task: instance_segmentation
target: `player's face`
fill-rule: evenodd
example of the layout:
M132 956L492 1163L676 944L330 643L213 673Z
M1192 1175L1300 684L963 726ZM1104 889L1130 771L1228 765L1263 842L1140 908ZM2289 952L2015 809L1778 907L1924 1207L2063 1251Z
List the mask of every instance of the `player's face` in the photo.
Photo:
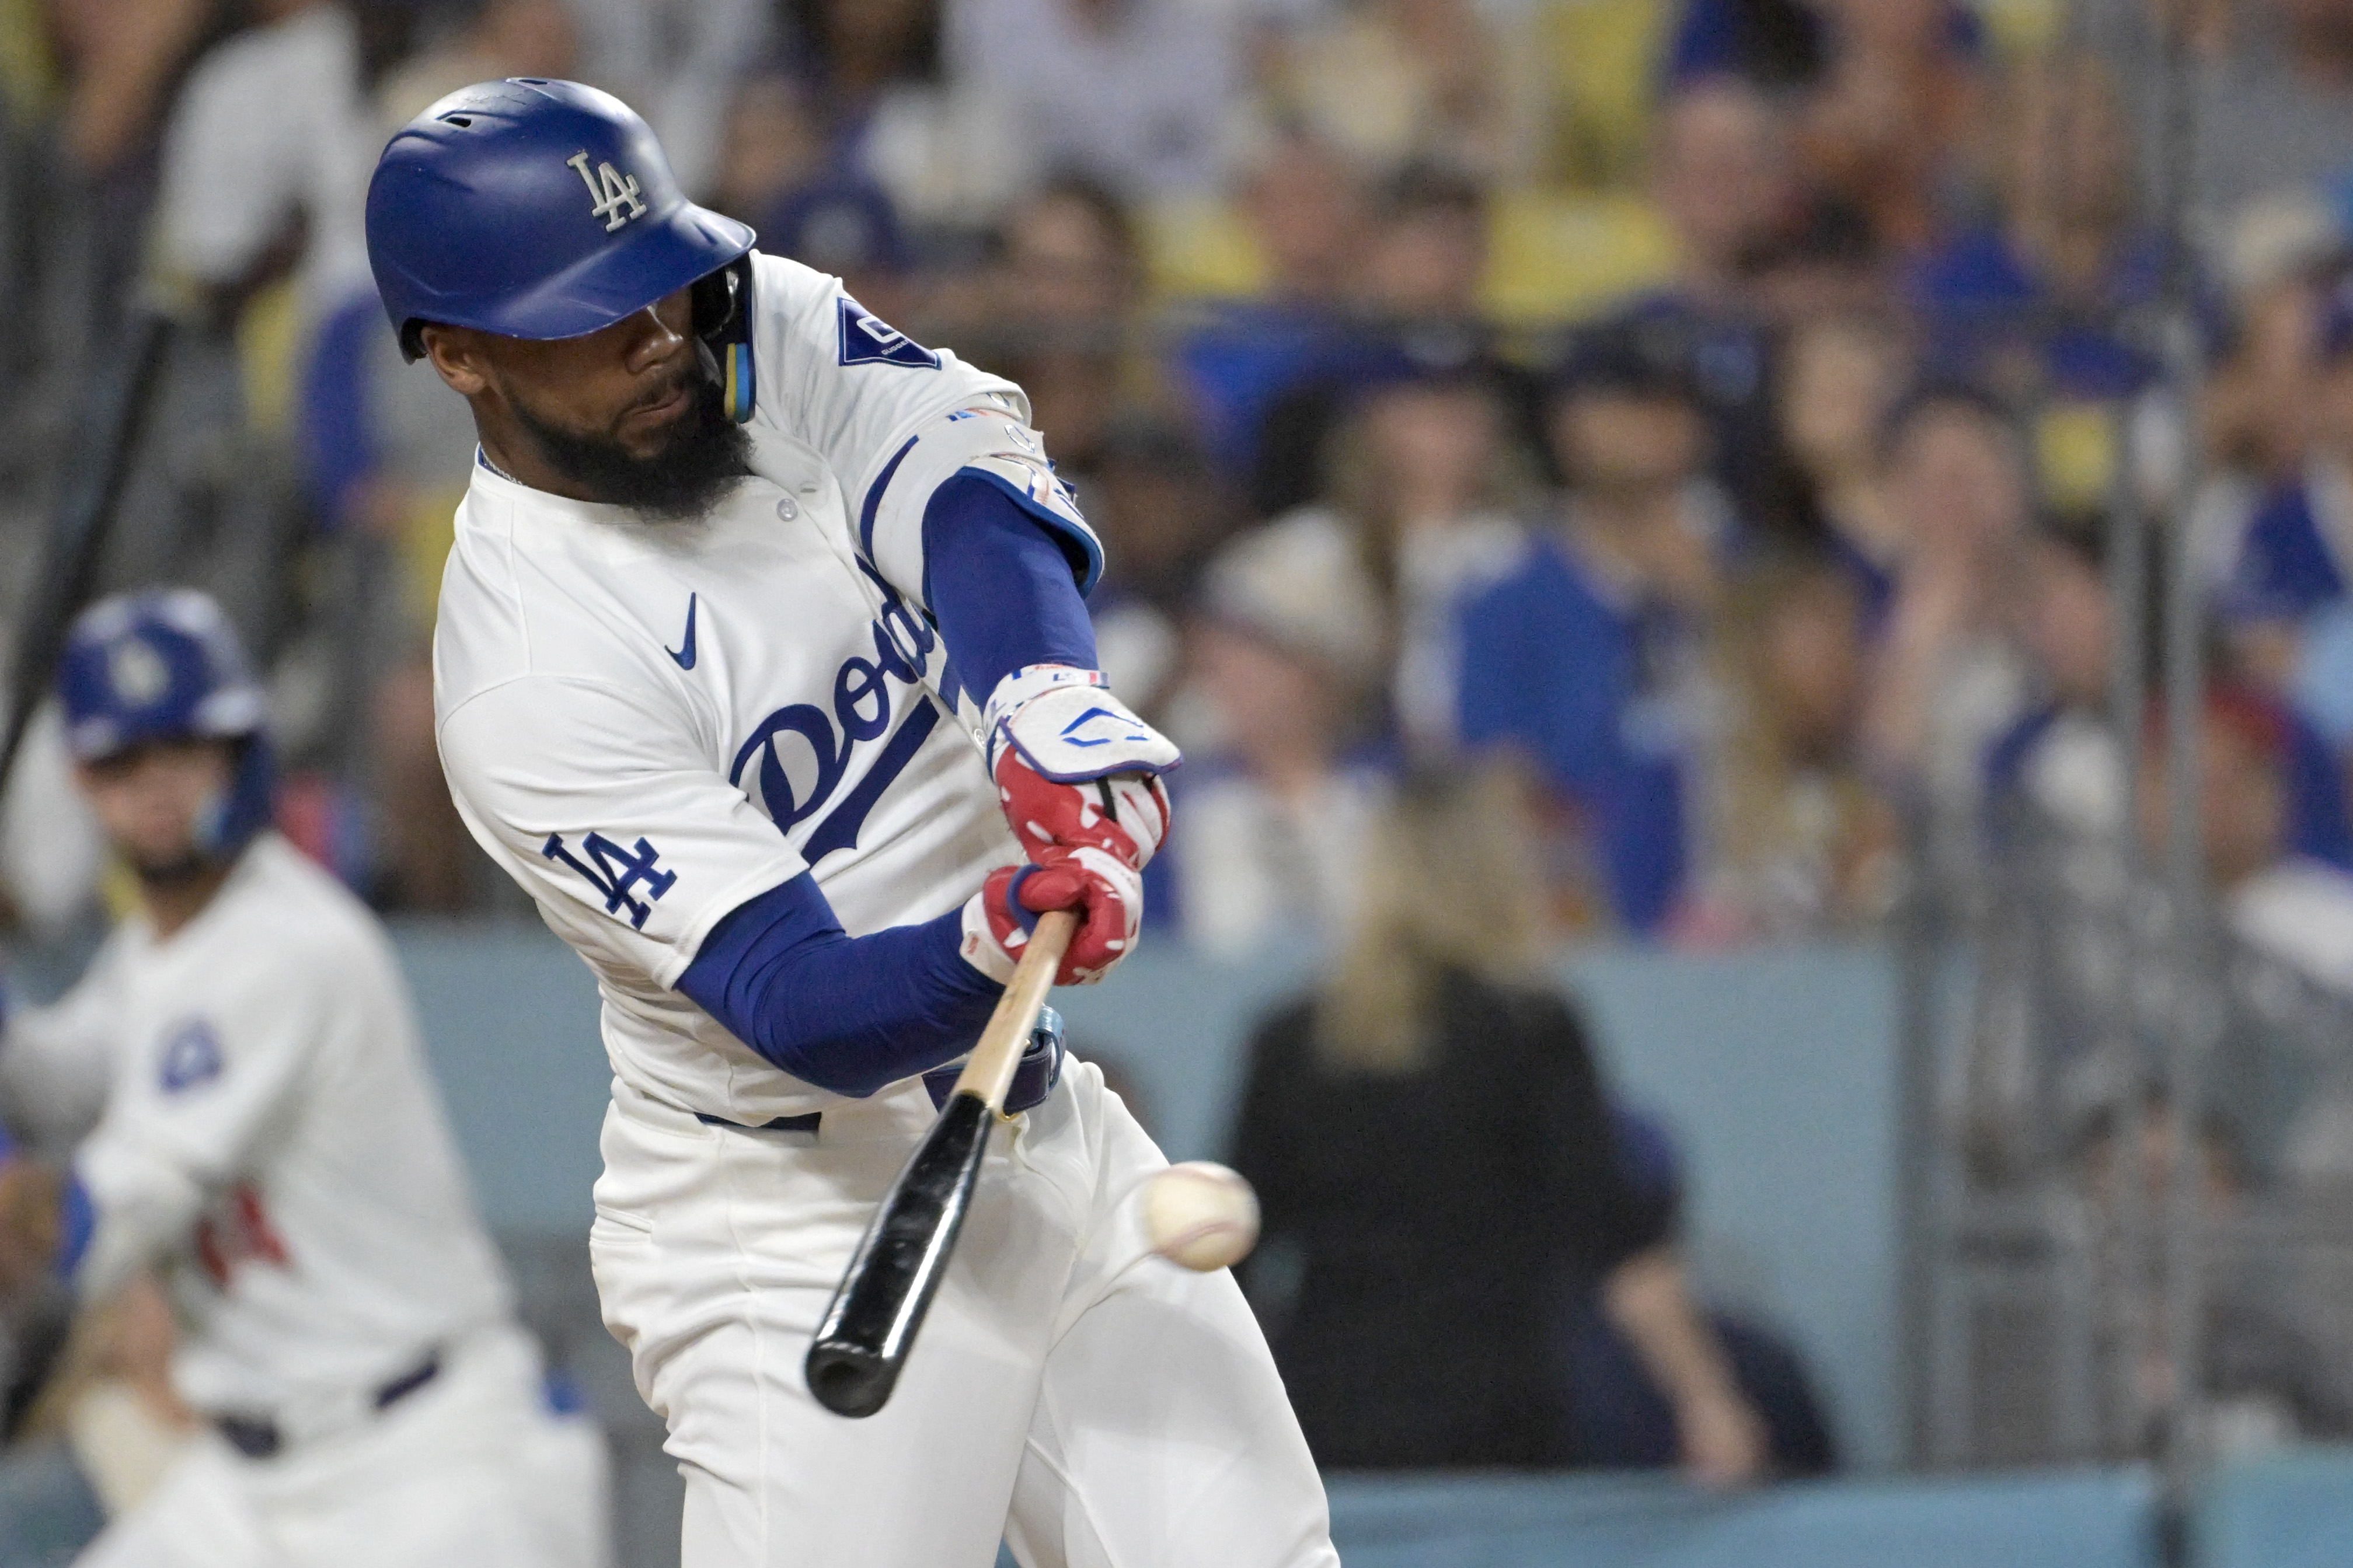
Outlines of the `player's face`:
M747 468L748 439L724 413L721 389L706 366L693 333L690 290L682 289L597 332L563 340L529 341L459 329L427 328L427 349L442 377L469 398L491 459L526 483L578 499L626 505L665 518L700 515Z
M634 458L656 458L670 445L691 406L697 366L689 290L681 289L636 314L597 331L575 338L541 342L491 338L491 367L509 399L555 430L577 438L605 438Z
M78 781L110 842L136 872L146 878L170 876L199 861L196 829L200 818L231 786L235 755L229 742L193 740L153 742L77 767Z

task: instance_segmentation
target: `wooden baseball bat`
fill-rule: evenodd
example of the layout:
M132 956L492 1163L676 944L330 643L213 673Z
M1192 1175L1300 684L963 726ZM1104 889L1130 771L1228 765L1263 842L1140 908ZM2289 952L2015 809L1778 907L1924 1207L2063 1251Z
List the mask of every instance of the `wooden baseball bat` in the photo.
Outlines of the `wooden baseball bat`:
M828 1410L849 1418L871 1415L886 1404L948 1264L975 1188L989 1137L1079 918L1073 911L1057 910L1041 915L1018 961L1016 971L934 1124L888 1191L835 1293L805 1360L805 1378L813 1395Z

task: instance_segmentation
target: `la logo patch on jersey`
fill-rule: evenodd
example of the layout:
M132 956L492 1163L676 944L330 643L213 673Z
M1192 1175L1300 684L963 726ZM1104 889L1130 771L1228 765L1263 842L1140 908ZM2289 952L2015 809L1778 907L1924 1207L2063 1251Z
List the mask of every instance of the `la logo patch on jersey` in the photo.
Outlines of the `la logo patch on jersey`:
M648 211L636 176L623 174L611 162L600 162L593 173L589 165L589 153L584 149L566 161L581 176L592 198L592 216L604 220L607 233L619 230L626 223Z
M161 1086L166 1093L181 1093L218 1078L223 1068L222 1053L216 1036L207 1022L200 1017L190 1017L176 1025L167 1037L160 1057L159 1076Z
M892 363L918 368L938 369L939 356L888 325L846 294L839 300L839 361L844 366L864 363Z

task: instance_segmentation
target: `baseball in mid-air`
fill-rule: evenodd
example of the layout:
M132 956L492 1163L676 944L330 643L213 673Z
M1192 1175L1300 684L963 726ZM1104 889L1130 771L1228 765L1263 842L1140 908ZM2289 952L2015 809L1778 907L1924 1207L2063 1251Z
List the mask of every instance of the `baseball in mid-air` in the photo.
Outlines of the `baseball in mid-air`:
M1147 1237L1155 1252L1188 1268L1205 1272L1233 1266L1248 1255L1259 1236L1260 1212L1255 1192L1239 1173L1220 1164L1198 1161L1177 1163L1148 1179L1143 1192L1143 1214Z

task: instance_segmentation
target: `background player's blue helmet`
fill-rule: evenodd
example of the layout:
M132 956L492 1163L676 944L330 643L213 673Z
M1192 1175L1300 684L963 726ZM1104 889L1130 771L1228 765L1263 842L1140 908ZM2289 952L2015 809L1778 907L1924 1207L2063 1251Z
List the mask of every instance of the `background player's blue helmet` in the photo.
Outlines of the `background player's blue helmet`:
M85 609L70 628L59 663L58 684L69 752L79 762L97 761L158 740L215 739L242 742L233 783L199 825L197 848L210 855L232 855L271 819L272 770L266 730L266 698L232 626L214 599L194 589L174 588L113 595Z
M417 325L443 322L533 341L575 337L610 325L745 257L756 237L749 226L687 201L649 126L625 104L601 90L567 81L518 79L472 85L441 99L395 135L383 151L366 196L366 232L371 265L385 307L411 360L421 353ZM708 335L722 323L699 320L698 330Z

